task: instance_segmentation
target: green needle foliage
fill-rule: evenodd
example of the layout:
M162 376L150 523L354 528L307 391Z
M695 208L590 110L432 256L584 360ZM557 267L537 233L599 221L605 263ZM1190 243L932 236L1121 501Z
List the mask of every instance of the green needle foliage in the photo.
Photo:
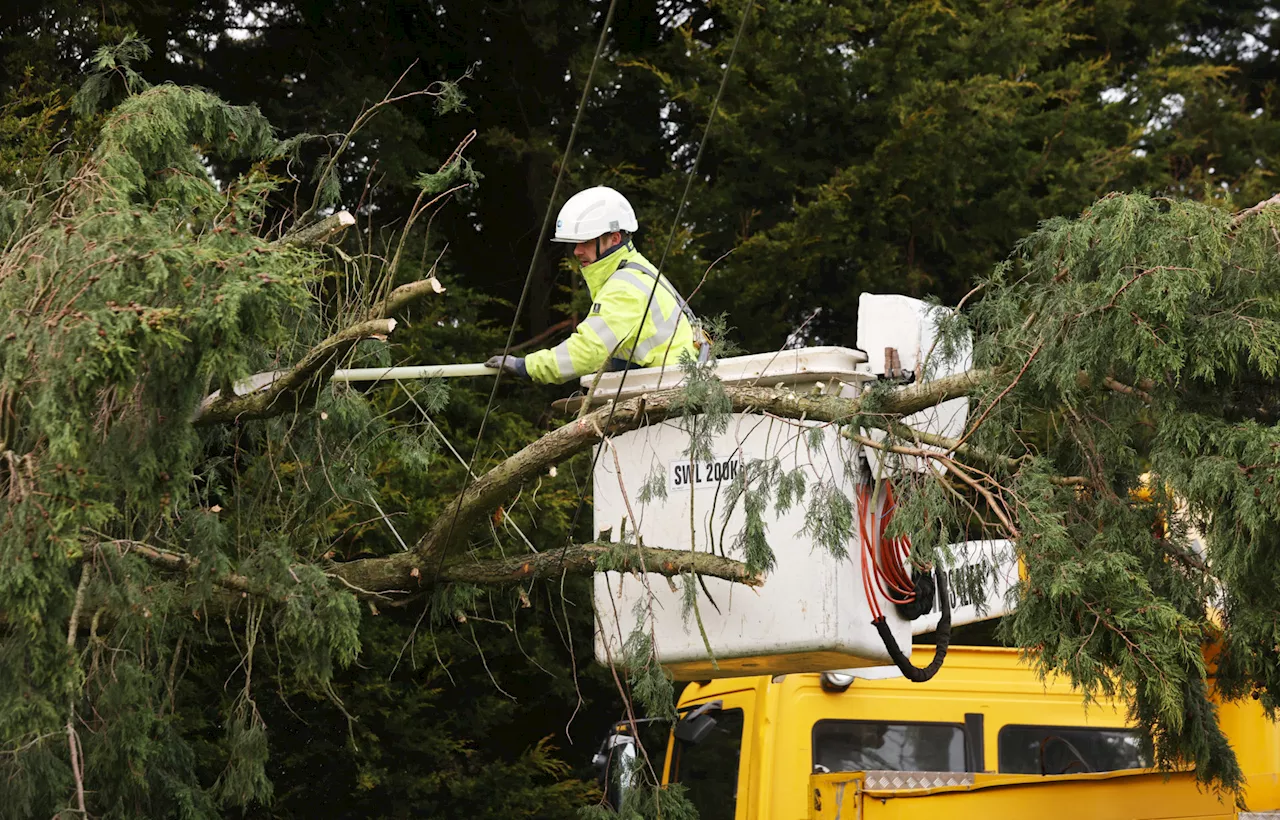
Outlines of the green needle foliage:
M298 785L341 752L356 815L382 811L381 788L394 781L402 814L485 797L509 777L527 784L510 809L538 815L589 795L555 758L537 738L493 771L452 727L411 734L405 720L458 720L441 680L472 645L502 648L468 657L470 679L517 678L522 636L476 637L508 605L551 611L568 636L584 622L557 596L507 597L470 585L443 586L418 610L431 641L333 581L330 560L397 554L388 519L409 538L448 510L464 471L441 456L439 439L478 428L486 393L443 407L444 391L308 389L273 418L228 425L192 425L200 399L255 373L289 367L320 341L366 315L370 297L409 277L361 265L380 256L427 275L433 244L361 233L360 257L275 242L290 201L336 206L382 158L412 198L479 179L467 160L423 162L427 118L380 121L339 164L315 155L318 139L280 139L260 113L193 87L148 84L130 66L147 52L132 41L99 54L74 109L97 113L91 143L60 122L71 103L38 85L28 106L4 98L0 125L0 589L0 809L3 817L76 812L82 780L91 815L208 817L307 805ZM1237 218L1215 205L1135 195L1106 197L1077 218L1045 221L984 283L971 308L944 326L944 341L976 333L975 360L992 373L969 416L976 424L945 471L918 473L901 488L895 533L910 526L915 560L926 565L963 537L1013 536L1028 572L1004 637L1090 692L1125 697L1163 764L1191 763L1204 781L1234 789L1241 775L1216 721L1214 701L1254 696L1277 707L1277 399L1276 212ZM732 306L744 337L773 347L812 312L796 295L818 294L824 309L808 337L844 341L859 289L967 292L966 272L984 270L1048 212L1072 212L1111 187L1151 187L1191 196L1261 190L1267 164L1238 146L1271 144L1270 92L1234 88L1228 68L1187 57L1171 27L1081 4L974 3L791 4L757 8L703 167L715 184L692 199L670 269L689 286L707 276L704 304ZM667 204L679 200L687 146L697 143L740 1L682 12L618 74L650 82L652 116L635 116L636 96L615 95L626 115L594 117L593 157L645 143L649 168L617 162L601 182L622 179ZM805 503L814 538L838 554L853 524L850 500L775 463L746 464L726 503L742 502L747 526L732 544L753 571L774 567L765 527L768 511ZM500 305L513 252L466 219L458 236L504 257L476 282L484 310L443 310L410 328L415 360L467 360L495 339L476 318ZM465 544L483 558L500 550L507 515L544 544L563 545L584 489L569 469L537 479L524 508L492 516L492 533ZM265 85L317 110L361 105L387 88L372 72L344 85L304 85L274 40L242 47L272 63ZM729 407L720 384L695 367L685 402L691 453L705 452ZM632 692L655 714L671 710L671 685L654 661L653 639L638 630L627 647ZM316 751L271 731L301 697L315 722L345 727ZM495 737L518 710L493 692L467 698L470 718ZM510 451L535 438L539 426L498 409L487 425ZM635 816L676 816L686 807L676 790L630 798ZM510 227L517 195L472 202L480 223ZM894 389L884 385L846 432L887 424L875 414ZM286 174L314 159L319 191L298 192ZM382 344L356 346L346 364L392 361ZM518 192L548 187L537 168L521 166ZM664 108L666 137L649 139L641 126ZM390 682L405 655L417 676L404 688ZM427 773L406 775L384 737ZM461 103L449 86L425 118ZM563 93L563 64L536 61ZM579 681L563 676L556 685L571 704ZM553 666L545 641L525 657ZM889 444L919 446L890 424ZM646 223L655 244L665 235L660 217ZM305 20L320 35L347 29ZM269 776L283 756L291 779ZM485 140L505 144L491 121Z
M257 108L229 105L207 91L169 84L150 86L128 67L147 50L128 40L102 52L76 104L84 114L106 101L87 142L52 143L46 121L18 105L3 109L7 150L16 154L0 181L0 456L0 738L0 816L221 817L226 811L312 813L294 786L317 767L291 732L302 709L346 730L327 753L350 817L428 811L436 817L487 801L530 816L565 816L596 795L560 758L549 738L565 721L525 716L509 705L500 678L532 703L579 699L580 685L568 671L540 691L509 682L529 670L565 667L539 625L550 613L565 644L589 645L582 618L531 586L511 595L446 584L399 620L393 611L371 630L364 622L381 611L332 576L332 560L397 554L446 504L461 478L440 455L445 430L469 435L479 421L449 407L441 385L363 391L352 387L321 388L318 375L257 419L212 424L198 419L202 400L255 374L292 368L321 342L367 319L373 302L399 284L384 260L427 254L423 248L384 237L388 248L299 246L277 226L280 208L296 194L284 161L303 141L281 140ZM537 497L546 538L562 544L574 498L568 481L548 481ZM485 704L471 724L449 723L408 739L388 703L400 699L403 714L430 721L465 702ZM423 322L418 337L463 324L451 342L474 348L493 344L489 331L446 316ZM525 751L508 760L493 760L495 743L478 752L470 732L517 732ZM419 773L378 762L379 732L414 750ZM479 177L457 157L422 184L459 186ZM389 361L383 340L342 350L342 365ZM523 444L537 433L515 413L503 412L490 425ZM431 695L415 698L423 654L434 657ZM468 676L449 684L502 692L440 693L451 664ZM519 606L522 632L493 639L483 625L515 622ZM429 276L429 260L403 263L418 281ZM358 671L361 655L381 670L373 678ZM538 534L524 508L513 511L525 530ZM503 777L514 790L499 797Z
M292 439L285 425L243 434L195 428L190 419L206 393L277 363L326 330L310 291L321 259L308 251L270 247L260 234L264 203L279 184L258 164L223 188L214 185L201 160L207 153L259 164L273 158L280 143L256 109L229 106L206 92L169 85L146 88L130 74L131 94L106 116L92 151L49 156L39 182L0 194L11 217L0 236L0 308L8 318L0 351L0 555L7 569L0 577L5 620L0 725L7 744L28 751L4 756L4 812L17 816L50 812L50 794L69 795L72 777L92 778L93 810L103 816L161 815L212 816L217 800L233 805L270 798L265 735L252 698L252 655L268 625L302 683L321 687L357 654L359 612L352 597L335 593L316 567L293 568L297 543L316 540L326 528L323 505L292 477L279 475L280 460L247 458L293 446L301 459L318 456L315 437ZM166 713L183 644L233 601L223 581L232 572L252 577L251 590L284 605L266 617L261 604L251 608L240 638L245 655L242 690L226 719L226 768L210 792L195 781L191 749ZM187 583L174 583L137 554L176 547L198 564ZM49 749L75 733L83 766L75 773ZM142 53L136 42L98 55L103 73ZM106 74L94 74L83 98L89 106L106 92Z
M1208 204L1134 194L1105 196L1077 218L1049 219L983 282L982 300L950 329L973 328L977 364L995 369L987 392L972 407L964 461L983 494L957 480L959 473L921 477L898 511L898 532L906 532L906 521L939 520L939 533L913 532L916 552L936 555L940 545L982 533L1014 536L1026 569L1016 612L1003 621L1004 635L1047 671L1063 673L1089 693L1117 695L1131 704L1132 717L1149 735L1161 765L1192 764L1201 779L1232 790L1241 785L1241 772L1217 722L1214 701L1256 697L1273 713L1280 693L1280 641L1275 590L1280 587L1280 497L1274 484L1280 469L1280 296L1280 208L1255 209L1238 215Z

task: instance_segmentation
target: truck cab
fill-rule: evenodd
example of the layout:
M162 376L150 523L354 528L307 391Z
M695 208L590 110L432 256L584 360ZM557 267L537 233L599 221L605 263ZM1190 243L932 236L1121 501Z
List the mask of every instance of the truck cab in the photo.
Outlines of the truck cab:
M871 668L839 673L810 673L691 682L678 700L682 721L705 724L674 728L666 752L663 783L682 783L703 820L798 820L811 817L1002 817L993 800L1057 817L1073 801L1112 807L1118 817L1235 817L1231 800L1198 790L1190 774L1151 774L1149 753L1117 704L1107 699L1088 703L1062 679L1043 679L1020 661L1016 649L953 646L941 671L928 683L910 683L893 669ZM1248 802L1274 809L1280 806L1280 735L1257 707L1224 706L1222 716L1249 779ZM933 646L914 647L915 662L932 656ZM1081 805L1082 816L1102 817L1100 813ZM1070 786L1050 794L1043 786Z

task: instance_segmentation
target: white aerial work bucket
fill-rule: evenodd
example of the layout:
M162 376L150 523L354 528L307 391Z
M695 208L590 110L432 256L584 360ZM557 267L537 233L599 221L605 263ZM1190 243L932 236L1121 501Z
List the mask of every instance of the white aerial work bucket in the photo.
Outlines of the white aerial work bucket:
M736 540L746 521L741 502L724 521L728 488L745 463L777 457L787 469L804 469L807 499L781 515L771 508L766 515L767 536L778 562L763 586L753 589L716 578L702 578L707 590L698 589L698 613L685 617L681 578L596 573L594 584L597 620L596 658L604 663L621 661L621 646L635 627L651 629L658 659L678 680L882 665L890 660L874 627L863 590L859 564L850 558L836 559L803 535L808 497L823 483L832 482L848 498L855 498L858 475L845 467L856 464L860 449L830 425L819 425L813 442L807 432L816 425L749 414L732 414L727 431L714 439L712 459L693 464L688 457L689 436L675 420L615 436L597 460L593 480L595 532L638 533L646 545L679 550L713 551L741 559ZM717 364L717 375L727 385L781 385L804 393L816 387L835 395L856 396L873 377L861 352L845 348L821 347L724 359ZM622 396L635 395L679 382L680 370L630 370ZM661 475L668 497L641 502L638 491L650 477ZM621 374L605 374L595 395L613 397ZM910 639L909 624L898 619L893 632L906 645ZM858 555L857 542L847 546L851 556Z
M594 531L617 540L622 532L632 541L638 533L646 546L717 553L743 560L740 539L746 519L741 499L725 518L731 483L750 462L776 459L783 469L803 471L805 498L782 512L771 503L762 517L777 564L757 589L706 576L697 581L650 574L597 573L594 578L597 660L607 665L624 661L623 646L634 629L651 634L657 659L675 679L685 680L882 666L892 660L876 628L863 579L862 548L857 524L859 488L872 478L861 446L841 435L837 425L732 413L727 430L712 440L712 458L690 462L687 420L673 420L624 433L603 444L593 473ZM723 359L716 364L716 376L727 386L785 386L797 392L856 397L878 377L863 351L839 347L817 347ZM831 554L805 532L811 498L821 490L837 492L854 504L855 526L842 558ZM630 397L678 385L684 376L677 366L602 375L593 401ZM953 611L953 624L1002 613L1003 597L1017 576L1008 577L1008 544L961 550L986 568L1000 566L1003 574L985 608ZM909 651L912 636L932 629L938 622L937 611L908 622L876 587L873 594L897 645ZM659 480L667 493L641 501L641 487ZM696 583L697 612L686 612L685 583ZM920 327L899 325L915 346L920 346Z

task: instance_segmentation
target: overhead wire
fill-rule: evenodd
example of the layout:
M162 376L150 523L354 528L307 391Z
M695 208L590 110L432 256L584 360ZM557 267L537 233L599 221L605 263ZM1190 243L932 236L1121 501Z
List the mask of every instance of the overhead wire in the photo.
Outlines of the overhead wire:
M396 384L404 391L412 403L419 411L426 422L460 465L470 473L470 478L474 479L478 478L471 469L470 465L463 458L448 438L407 388L397 379ZM526 535L510 517L506 516L503 520L503 524L511 527L530 550L534 553L539 552ZM402 546L407 550L407 546L401 541Z
M730 76L736 54L755 0L748 0L734 38L716 95L713 101L695 157L686 178L686 184L672 222L665 246L659 260L652 287L631 341L630 349L634 350L660 284L661 273L679 227L679 222L708 140L709 134ZM617 407L629 370L622 370L602 431L608 430ZM569 536L559 558L562 566L584 506L585 498L579 501L569 529ZM593 474L603 447L596 447L589 472Z
M503 362L508 356L514 341L514 335L527 299L531 283L543 246L546 242L553 209L581 122L588 98L593 88L594 75L606 42L618 1L611 0L602 24L600 36L585 81L583 90L547 206L538 239L534 249L504 347ZM496 371L490 394L477 433L474 447L467 465L462 488L458 495L444 544L451 543L462 503L474 472L474 465L502 376L503 370L500 366ZM447 550L442 550L436 570L437 575L443 566Z

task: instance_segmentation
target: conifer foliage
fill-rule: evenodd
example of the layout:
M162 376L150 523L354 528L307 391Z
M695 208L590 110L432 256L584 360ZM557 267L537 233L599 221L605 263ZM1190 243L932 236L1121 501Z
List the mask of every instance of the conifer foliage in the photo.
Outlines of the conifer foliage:
M330 243L353 219L335 208L339 189L322 174L302 191L287 174L304 136L283 141L256 108L231 106L203 89L149 84L128 67L146 48L129 40L100 52L75 107L101 124L88 146L35 140L40 162L15 163L0 192L0 303L6 317L0 339L0 691L0 816L207 817L271 802L275 788L266 766L271 750L261 697L303 692L343 707L333 677L361 653L361 618L381 607L412 604L424 613L426 629L529 603L535 589L513 591L508 602L485 596L480 586L552 578L589 574L599 561L752 580L740 563L714 556L589 544L527 556L479 560L468 534L514 496L523 482L599 441L599 423L557 431L478 479L419 533L389 519L404 492L388 483L433 488L444 388L399 386L394 408L386 390L327 384L335 367L388 364L387 338L425 301L442 298L443 285L432 275L399 285L397 270L407 258L403 233L375 251L357 241L348 252ZM478 178L461 154L466 142L442 164L425 171L405 231ZM542 742L517 766L544 779L558 772L553 803L589 795ZM221 675L221 702L186 702L185 671ZM443 113L461 101L457 86L442 84L409 95L434 97ZM390 95L364 112L333 151L343 151ZM408 425L392 417L403 406L425 416ZM303 213L297 224L268 217L283 210ZM643 415L622 413L618 424L638 424ZM221 670L216 657L240 660Z
M106 116L96 146L85 155L68 151L46 158L42 177L3 193L0 223L0 303L5 314L0 387L0 438L4 622L0 721L6 741L3 812L12 817L47 814L62 807L104 815L213 815L216 794L232 805L271 794L263 772L265 740L253 701L250 661L226 720L227 766L213 790L194 781L192 749L172 722L174 675L194 634L218 616L215 594L264 592L288 579L292 591L270 595L282 605L268 614L250 605L241 634L249 658L265 617L280 633L279 649L294 656L298 676L323 687L334 663L350 663L357 650L355 600L333 592L318 569L296 565L292 547L323 532L324 507L302 501L293 509L251 491L269 487L248 477L270 468L235 455L289 446L284 426L267 432L199 429L191 421L210 385L228 385L325 335L312 292L321 258L295 245L273 247L260 235L263 204L279 184L264 168L286 148L256 109L229 106L206 92L168 85L147 87L121 63L143 48L130 42L99 54L98 70L78 101L91 108L123 73L129 96ZM223 189L213 183L201 160L207 154L255 164ZM233 564L255 575L252 584L227 580ZM280 492L301 492L294 476L276 476ZM186 570L180 583L161 573L166 568Z
M1120 695L1152 739L1161 765L1193 764L1201 778L1234 789L1241 774L1217 722L1210 695L1231 699L1254 696L1274 710L1280 690L1276 597L1280 515L1277 377L1280 373L1280 304L1276 297L1280 263L1280 212L1270 200L1234 215L1221 205L1136 195L1106 196L1078 217L1049 219L982 283L976 307L955 324L975 331L977 361L989 375L964 441L947 442L937 479L918 484L904 505L902 522L928 516L945 522L934 542L926 528L911 528L917 551L928 554L946 540L981 531L1015 538L1026 569L1016 613L1004 619L1005 636L1048 670L1066 674L1088 692ZM908 450L920 442L901 430L897 446Z

